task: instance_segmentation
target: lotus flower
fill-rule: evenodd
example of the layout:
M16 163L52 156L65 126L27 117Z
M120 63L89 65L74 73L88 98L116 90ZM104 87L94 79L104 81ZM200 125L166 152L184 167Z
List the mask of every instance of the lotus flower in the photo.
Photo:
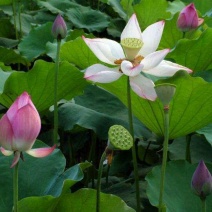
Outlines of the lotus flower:
M198 165L192 177L191 187L195 194L199 196L204 199L205 199L207 195L209 195L212 191L212 177L203 160L201 160Z
M58 14L53 24L52 29L52 35L55 37L53 38L60 39L60 40L66 37L67 32L67 28L66 24L64 20L60 14Z
M192 72L189 68L167 61L163 60L170 51L170 49L167 49L156 51L160 42L164 26L164 21L160 21L151 25L145 29L143 33L141 31L135 14L131 16L121 35L121 45L115 41L103 38L104 39L97 38L91 39L83 37L84 41L99 60L110 65L114 65L114 67L110 67L100 64L95 64L87 68L84 76L85 78L94 82L105 83L110 83L120 78L124 74L129 76L132 90L139 96L154 101L157 96L154 87L153 81L144 76L141 72L161 77L174 75L179 70L184 70L188 72Z
M21 155L22 158L22 151L35 157L44 157L50 154L55 148L55 146L36 149L31 149L40 131L41 127L41 122L39 114L36 109L32 102L30 97L26 91L19 96L11 106L5 115L3 115L0 121L0 149L2 153L6 156L12 155L14 152L14 158L11 167L15 166L18 162Z
M200 18L198 18L198 15L195 7L193 3L192 3L187 6L181 11L179 16L178 18L177 25L180 30L184 32L188 31L192 29L196 29L197 27L203 23L204 19Z

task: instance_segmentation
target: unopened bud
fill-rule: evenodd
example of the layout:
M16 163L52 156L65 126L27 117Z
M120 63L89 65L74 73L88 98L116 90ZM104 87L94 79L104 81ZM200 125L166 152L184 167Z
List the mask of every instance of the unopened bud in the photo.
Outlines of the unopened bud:
M201 199L205 199L212 191L212 177L203 160L201 160L198 165L192 177L191 186L192 190L196 195L200 196Z
M191 3L182 10L179 15L177 22L177 26L180 30L184 32L188 31L192 29L196 29L197 27L203 23L204 19L200 18L198 18L198 15L195 7L193 3Z
M66 37L67 32L67 28L66 24L64 20L60 14L59 13L55 20L52 27L52 33L54 37L55 38L60 40Z

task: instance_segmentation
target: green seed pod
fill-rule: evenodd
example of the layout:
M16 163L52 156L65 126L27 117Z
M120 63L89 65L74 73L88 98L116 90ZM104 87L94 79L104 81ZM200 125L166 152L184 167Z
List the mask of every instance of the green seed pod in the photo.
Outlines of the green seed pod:
M122 126L120 125L114 125L110 127L108 134L109 140L108 144L108 148L115 150L129 150L133 145L133 139L129 132Z
M158 97L164 106L170 105L169 104L173 97L175 93L176 87L175 85L167 83L163 83L165 84L160 84L155 86L155 90L157 94Z
M142 47L143 46L143 42L140 39L136 38L123 38L125 39L121 40L121 44L123 48L125 53L128 60L133 60L136 56Z

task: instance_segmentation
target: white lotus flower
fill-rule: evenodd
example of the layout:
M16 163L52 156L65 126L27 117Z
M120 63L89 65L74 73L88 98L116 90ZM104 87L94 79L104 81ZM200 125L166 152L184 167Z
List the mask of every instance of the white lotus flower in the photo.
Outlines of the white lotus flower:
M110 68L101 64L94 64L86 69L84 77L85 78L94 82L105 83L110 83L120 78L124 74L129 76L132 90L141 97L154 101L157 96L154 87L153 81L142 75L141 72L160 77L166 77L174 75L178 70L184 70L188 72L193 72L188 68L178 64L163 60L170 51L170 49L167 49L156 51L160 42L164 26L164 21L160 21L149 26L142 33L135 14L131 16L121 35L121 44L115 41L103 38L104 39L97 38L91 39L83 37L84 40L88 46L100 61L112 65L116 67Z

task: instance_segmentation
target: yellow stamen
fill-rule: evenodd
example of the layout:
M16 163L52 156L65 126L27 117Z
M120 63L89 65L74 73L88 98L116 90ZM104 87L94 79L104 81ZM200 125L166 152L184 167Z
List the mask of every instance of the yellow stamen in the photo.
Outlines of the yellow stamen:
M136 66L140 64L140 62L145 58L143 56L139 55L132 61L134 62L132 62L134 66Z
M114 63L118 65L120 65L124 59L117 59L119 60L115 60Z

